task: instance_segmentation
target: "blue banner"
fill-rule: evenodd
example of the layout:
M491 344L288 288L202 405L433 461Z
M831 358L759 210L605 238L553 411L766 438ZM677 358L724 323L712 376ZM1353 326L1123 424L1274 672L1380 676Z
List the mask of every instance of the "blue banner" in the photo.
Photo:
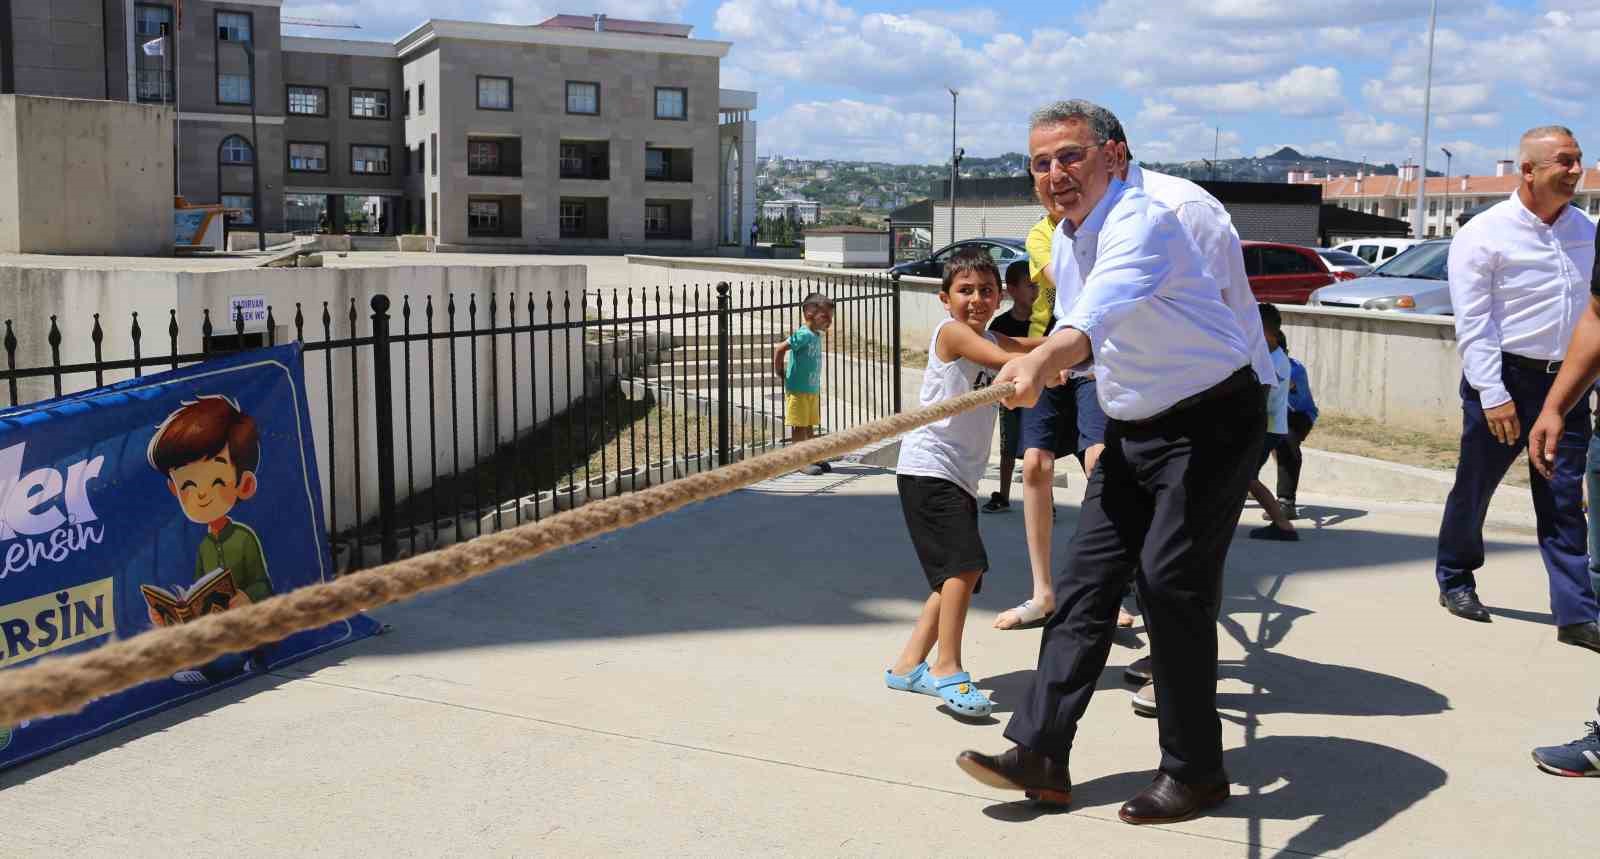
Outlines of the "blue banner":
M236 607L333 577L306 397L301 350L299 344L257 350L0 412L0 671L54 655L84 651L149 629ZM375 633L378 624L360 615L247 653L236 654L96 700L79 713L0 727L0 769L44 754L319 651Z

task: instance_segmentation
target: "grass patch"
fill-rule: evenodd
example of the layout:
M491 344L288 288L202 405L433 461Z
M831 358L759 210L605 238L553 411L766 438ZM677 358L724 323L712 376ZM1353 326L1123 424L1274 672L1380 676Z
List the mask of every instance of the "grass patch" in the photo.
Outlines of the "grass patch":
M1460 439L1458 434L1433 433L1392 427L1372 419L1323 413L1305 444L1310 447L1335 452L1357 455L1453 473L1458 461ZM1508 471L1501 484L1523 487L1529 486L1525 448Z

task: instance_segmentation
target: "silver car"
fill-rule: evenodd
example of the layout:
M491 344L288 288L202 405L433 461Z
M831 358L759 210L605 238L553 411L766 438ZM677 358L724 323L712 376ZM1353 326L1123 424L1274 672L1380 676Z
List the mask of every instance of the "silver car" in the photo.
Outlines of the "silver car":
M1371 275L1322 287L1311 294L1307 306L1376 310L1407 313L1453 315L1448 285L1447 268L1450 239L1425 241L1403 252L1381 266Z

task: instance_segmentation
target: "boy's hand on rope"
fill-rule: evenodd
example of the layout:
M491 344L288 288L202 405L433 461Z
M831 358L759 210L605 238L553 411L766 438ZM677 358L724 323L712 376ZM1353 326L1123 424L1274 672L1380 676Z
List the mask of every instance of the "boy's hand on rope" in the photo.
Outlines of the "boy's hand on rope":
M1056 379L1049 379L1046 372L1036 350L1013 359L1003 366L994 380L994 385L1009 384L1015 386L1012 394L1004 398L1002 402L1006 408L1031 407L1035 405L1043 389L1060 382Z

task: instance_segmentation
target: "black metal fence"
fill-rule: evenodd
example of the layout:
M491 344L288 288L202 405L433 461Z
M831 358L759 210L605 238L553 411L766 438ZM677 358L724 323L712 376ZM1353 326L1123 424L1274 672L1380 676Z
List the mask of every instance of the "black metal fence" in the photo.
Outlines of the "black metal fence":
M296 302L286 322L269 306L264 330L248 330L242 314L222 329L202 310L197 344L176 310L169 311L163 330L151 336L134 312L127 330L125 357L106 357L107 332L97 312L86 330L52 315L46 331L29 320L5 322L3 378L12 406L199 362L211 355L294 341L302 343L329 531L340 569L395 558L545 516L596 499L644 488L772 449L786 441L783 384L773 367L773 348L801 323L801 302L807 293L821 290L836 302L835 324L825 339L822 432L842 430L900 410L899 284L891 277L823 275L817 277L603 291L495 291L400 297L398 308L385 293L339 301Z

